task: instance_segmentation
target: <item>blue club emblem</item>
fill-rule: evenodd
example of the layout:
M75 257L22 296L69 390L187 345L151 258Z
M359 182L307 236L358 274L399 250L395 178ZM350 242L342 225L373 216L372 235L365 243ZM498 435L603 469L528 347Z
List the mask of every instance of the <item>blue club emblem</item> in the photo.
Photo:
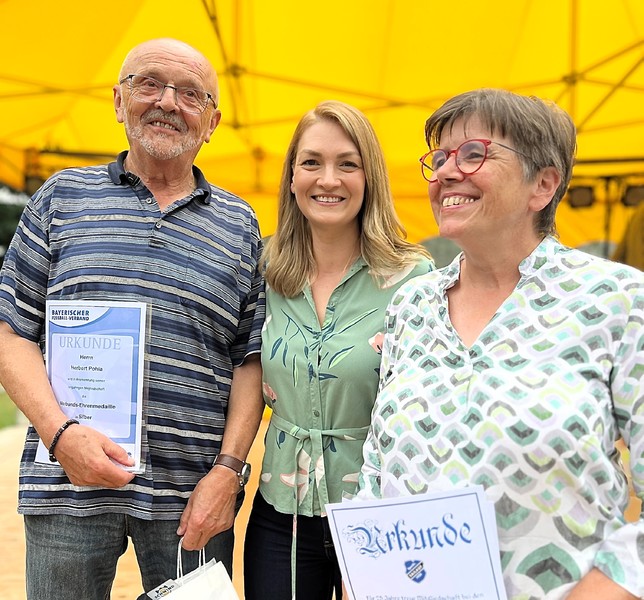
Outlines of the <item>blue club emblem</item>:
M422 561L414 560L405 561L405 565L406 573L409 578L416 583L420 583L424 579L427 574Z

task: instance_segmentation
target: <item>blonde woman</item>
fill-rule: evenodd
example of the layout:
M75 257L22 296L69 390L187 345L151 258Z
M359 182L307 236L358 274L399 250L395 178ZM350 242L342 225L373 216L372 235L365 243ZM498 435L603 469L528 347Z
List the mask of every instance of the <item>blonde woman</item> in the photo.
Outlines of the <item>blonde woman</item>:
M331 101L322 103L303 117L296 129L285 159L280 191L278 228L266 246L264 259L267 288L267 319L262 336L263 398L272 409L259 488L251 514L245 544L245 592L247 600L265 598L290 600L294 595L305 600L330 600L335 589L339 599L340 574L325 514L325 504L354 494L362 459L361 451L377 389L385 308L395 290L409 278L432 271L434 265L421 247L408 243L395 211L383 154L373 128L362 113L349 105Z

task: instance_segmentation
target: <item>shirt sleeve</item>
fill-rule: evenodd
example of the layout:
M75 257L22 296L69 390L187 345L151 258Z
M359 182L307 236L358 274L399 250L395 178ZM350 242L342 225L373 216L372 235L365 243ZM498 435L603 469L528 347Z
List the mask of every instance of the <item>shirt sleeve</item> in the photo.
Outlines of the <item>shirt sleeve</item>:
M240 308L240 317L238 329L238 334L231 352L234 366L238 366L242 364L247 356L261 352L261 332L265 317L265 287L263 277L259 268L259 263L262 250L262 242L256 217L253 213L249 226L249 233L251 240L250 246L251 250L248 256L242 256L242 261L248 270L250 281L250 289Z
M640 283L631 286L635 291L624 329L619 339L613 370L611 384L615 415L620 432L630 452L630 467L634 490L638 498L644 501L644 289ZM644 513L641 513L638 521L624 524L605 540L595 558L595 566L611 579L638 597L644 597Z

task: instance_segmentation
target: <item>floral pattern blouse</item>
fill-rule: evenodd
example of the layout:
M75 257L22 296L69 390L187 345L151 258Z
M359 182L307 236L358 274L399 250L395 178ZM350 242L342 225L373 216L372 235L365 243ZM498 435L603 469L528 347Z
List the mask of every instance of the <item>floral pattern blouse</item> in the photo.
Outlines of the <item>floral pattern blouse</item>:
M431 261L423 259L416 265L376 282L363 259L359 257L333 292L327 305L324 323L320 326L309 285L294 298L286 298L267 288L267 315L262 335L263 390L265 402L273 410L265 440L265 451L259 488L263 498L281 513L311 516L325 514L325 504L354 496L362 461L362 447L370 422L370 417L377 390L385 310L392 296L401 284L415 276L425 274L433 269Z

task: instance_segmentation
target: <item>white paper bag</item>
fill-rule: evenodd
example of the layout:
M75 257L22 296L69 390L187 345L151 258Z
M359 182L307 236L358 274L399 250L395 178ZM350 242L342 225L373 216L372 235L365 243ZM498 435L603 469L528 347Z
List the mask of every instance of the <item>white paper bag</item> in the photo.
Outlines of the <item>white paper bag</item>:
M205 564L205 549L200 550L199 561L199 566L193 571L184 575L182 561L182 547L180 539L178 548L177 563L177 579L168 581L147 594L151 599L190 600L240 600L224 565L214 558Z

